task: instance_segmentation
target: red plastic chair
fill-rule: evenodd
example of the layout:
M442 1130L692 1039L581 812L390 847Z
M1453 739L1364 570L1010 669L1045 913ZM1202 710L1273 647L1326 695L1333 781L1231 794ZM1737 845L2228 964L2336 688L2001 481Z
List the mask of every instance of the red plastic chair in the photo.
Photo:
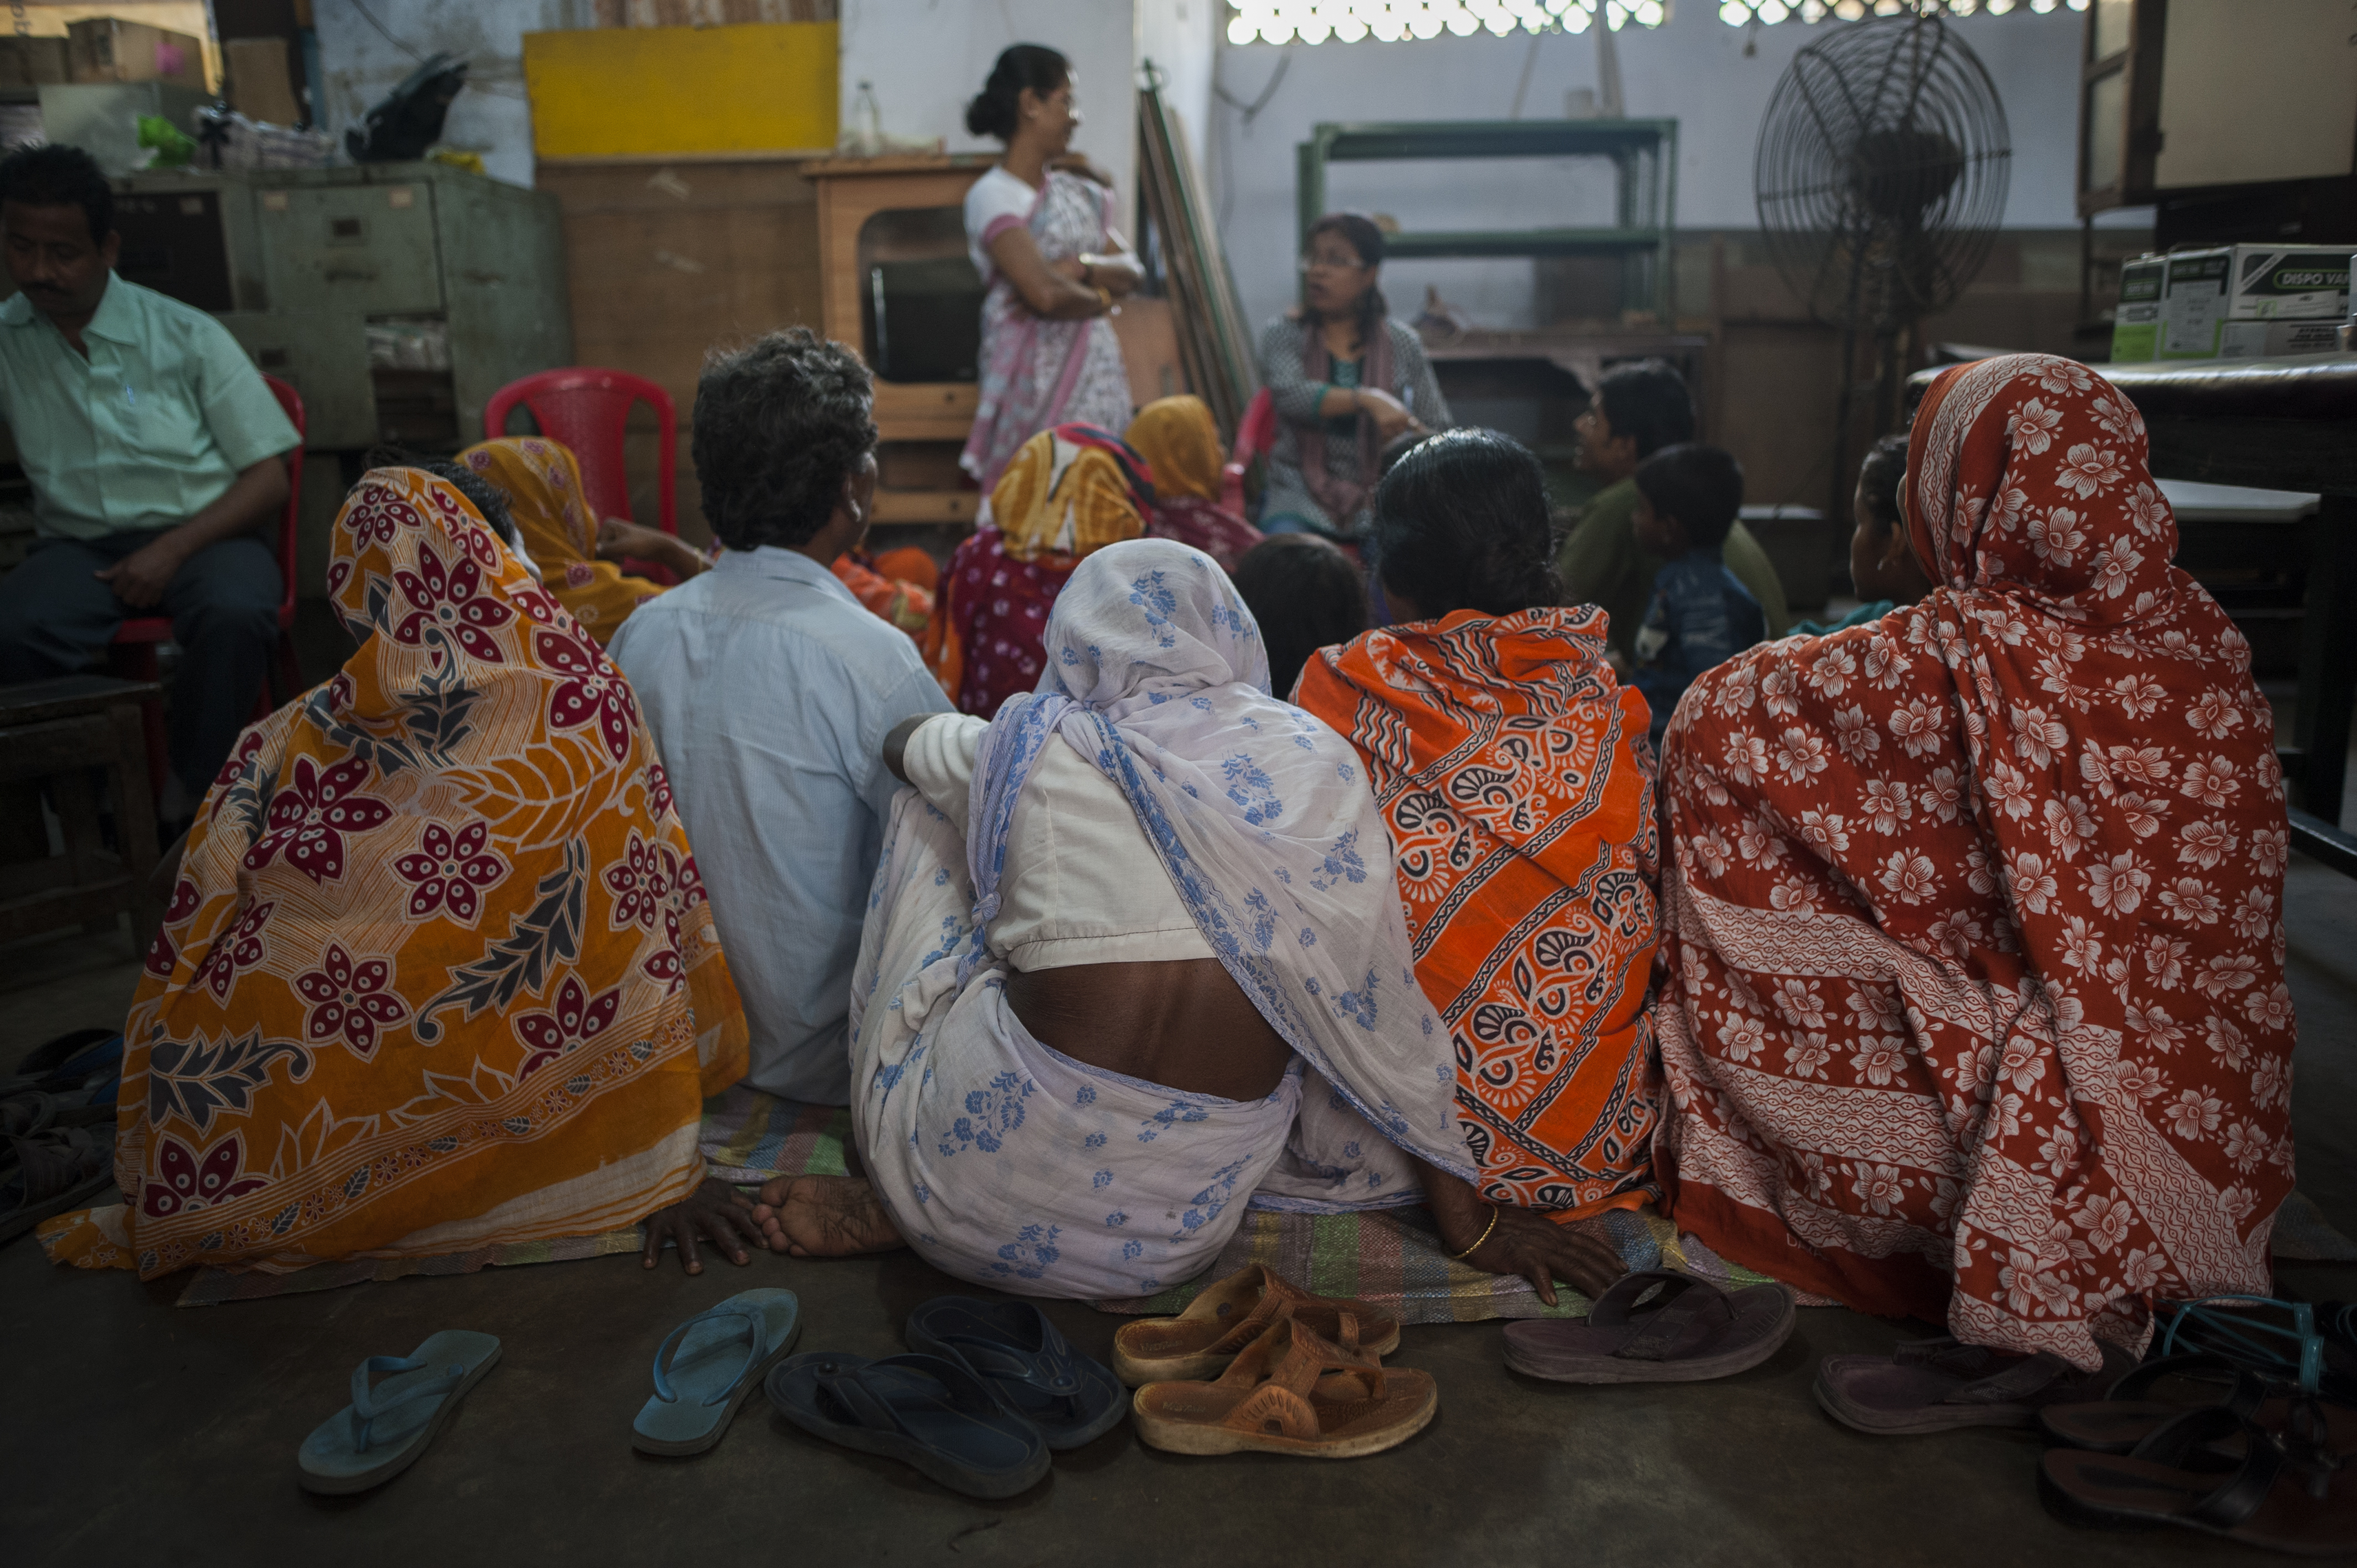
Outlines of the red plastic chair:
M614 517L633 521L624 459L624 433L632 403L642 401L653 406L658 421L657 525L663 533L676 535L675 495L676 424L674 403L665 390L653 381L626 372L592 367L572 367L539 372L512 382L495 392L485 405L485 438L503 437L510 413L519 403L530 410L543 435L571 449L580 467L586 499L598 518ZM640 574L669 585L676 580L670 572L649 564L631 562Z
M1254 393L1241 422L1230 459L1222 471L1222 507L1239 517L1245 516L1244 478L1253 461L1271 448L1276 431L1276 416L1270 392L1265 386Z
M279 632L275 652L277 692L274 696L271 678L267 673L249 722L261 719L303 689L291 633L296 613L296 532L299 514L304 449L299 442L285 457L289 490L282 511L277 551L285 587L277 616ZM124 621L112 640L111 665L115 674L127 679L153 682L159 677L157 646L171 639L174 626L168 617L143 617ZM152 791L160 799L168 761L167 735L161 702L148 702L142 706ZM285 380L264 374L264 379L301 438L307 429L305 407L297 390Z

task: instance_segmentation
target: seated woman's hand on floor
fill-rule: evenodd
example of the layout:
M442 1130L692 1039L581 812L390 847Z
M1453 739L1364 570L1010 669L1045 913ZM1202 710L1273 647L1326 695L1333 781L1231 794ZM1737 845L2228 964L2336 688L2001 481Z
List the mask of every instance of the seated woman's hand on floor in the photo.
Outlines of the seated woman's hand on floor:
M1600 1219L1558 1223L1547 1214L1484 1198L1472 1185L1417 1159L1417 1172L1439 1230L1443 1251L1473 1268L1497 1274L1517 1274L1529 1280L1544 1303L1556 1305L1553 1281L1560 1277L1593 1299L1628 1270L1605 1234Z
M1474 1267L1495 1274L1517 1274L1528 1279L1547 1305L1557 1304L1552 1280L1561 1279L1594 1299L1629 1271L1605 1234L1601 1219L1593 1219L1560 1224L1544 1213L1501 1205L1497 1210L1497 1225L1473 1251L1460 1260Z
M705 1240L739 1267L750 1262L749 1249L768 1245L752 1204L732 1184L708 1177L685 1200L655 1212L646 1219L642 1267L656 1268L663 1241L669 1238L676 1246L683 1272L694 1276L704 1272L697 1241Z
M897 1250L906 1244L871 1184L864 1176L802 1176L777 1178L762 1187L751 1212L770 1250L799 1257L836 1257Z

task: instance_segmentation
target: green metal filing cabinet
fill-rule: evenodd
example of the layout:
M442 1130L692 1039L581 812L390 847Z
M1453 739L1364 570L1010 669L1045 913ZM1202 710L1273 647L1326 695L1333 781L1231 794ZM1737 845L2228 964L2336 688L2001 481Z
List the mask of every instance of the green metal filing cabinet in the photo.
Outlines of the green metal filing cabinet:
M383 443L440 454L483 438L482 407L497 389L526 374L572 362L570 311L559 207L555 198L431 162L322 169L161 172L116 179L121 275L217 315L265 371L293 383L305 402L307 450L296 571L305 609L296 635L307 669L315 672L341 660L344 645L320 595L338 509L365 452Z
M571 361L570 314L559 209L554 198L430 162L324 169L191 172L136 176L117 181L122 275L218 314L263 369L295 384L307 405L309 449L354 452L385 441L443 451L482 438L481 408L493 391L520 376Z

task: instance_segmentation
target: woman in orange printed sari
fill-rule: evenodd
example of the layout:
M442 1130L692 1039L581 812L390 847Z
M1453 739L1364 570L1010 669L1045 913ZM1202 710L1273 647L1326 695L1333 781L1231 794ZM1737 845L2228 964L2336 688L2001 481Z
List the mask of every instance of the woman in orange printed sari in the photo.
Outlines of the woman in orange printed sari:
M702 1182L701 1101L742 1075L747 1029L663 771L622 677L451 484L412 468L382 468L364 478L339 516L327 586L362 647L333 679L247 731L201 810L128 1018L116 1168L124 1205L53 1219L41 1231L53 1259L159 1275L196 1263L285 1271L339 1257L421 1255L613 1230L688 1199Z
M563 445L534 437L501 437L477 445L459 454L457 460L494 485L506 498L523 548L547 587L580 627L603 647L640 603L664 591L662 584L626 574L611 556L626 554L654 562L683 579L703 570L703 562L686 542L655 530L616 520L600 521L587 502L576 456Z
M1494 431L1461 430L1436 436L1408 452L1381 484L1373 512L1384 590L1400 622L1311 657L1294 701L1351 738L1364 761L1393 839L1420 986L1455 1037L1458 1107L1487 1198L1576 1222L1646 1200L1659 1091L1644 993L1655 940L1653 793L1645 699L1618 683L1605 660L1605 618L1594 607L1558 607L1543 474L1533 454Z
M2279 908L2288 838L2268 706L2251 681L2247 646L2209 594L2171 564L2177 530L2147 471L2144 422L2119 392L2080 363L2015 354L1954 368L1934 382L1914 421L1902 490L1909 540L1934 588L1874 624L1761 646L1698 679L1666 733L1663 770L1674 863L1664 878L1666 980L1656 1022L1673 1108L1656 1149L1675 1219L1724 1256L1867 1312L1945 1320L1962 1347L2093 1371L2106 1342L2136 1343L2156 1300L2266 1291L2271 1220L2292 1184L2288 1068L2295 1033Z

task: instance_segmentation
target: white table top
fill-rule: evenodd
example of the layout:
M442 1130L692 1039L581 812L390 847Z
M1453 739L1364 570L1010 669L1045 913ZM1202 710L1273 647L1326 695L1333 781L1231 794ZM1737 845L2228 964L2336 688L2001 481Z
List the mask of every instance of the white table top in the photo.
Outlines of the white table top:
M2318 511L2321 499L2318 493L2275 490L2164 478L2157 482L2179 521L2189 522L2233 522L2286 523L2297 521Z

